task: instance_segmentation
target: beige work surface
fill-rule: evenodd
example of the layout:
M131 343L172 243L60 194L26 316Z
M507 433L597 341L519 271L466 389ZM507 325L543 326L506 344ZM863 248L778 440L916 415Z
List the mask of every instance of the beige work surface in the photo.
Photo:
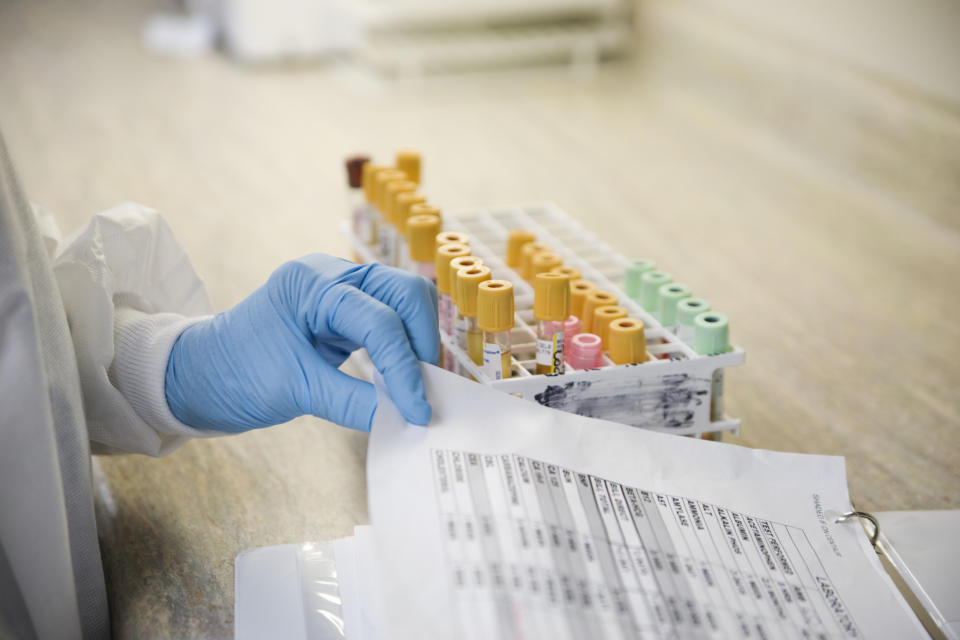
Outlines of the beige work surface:
M727 410L744 421L739 445L846 456L852 498L863 510L960 508L960 348L960 109L734 24L660 7L644 16L635 56L587 77L562 70L485 73L392 82L349 68L323 65L251 70L214 56L183 60L151 57L139 45L139 28L153 4L64 2L5 3L0 9L0 121L31 200L56 213L65 231L120 200L138 200L162 211L194 260L219 310L238 302L285 260L313 251L347 254L337 224L345 217L343 155L363 149L386 161L398 146L413 145L425 153L426 195L446 209L552 200L625 255L651 258L729 315L733 340L747 351L747 363L727 377ZM124 456L97 459L103 547L116 637L228 637L232 635L233 558L247 547L340 537L367 520L364 472L366 437L311 418L237 437L192 442L164 459Z

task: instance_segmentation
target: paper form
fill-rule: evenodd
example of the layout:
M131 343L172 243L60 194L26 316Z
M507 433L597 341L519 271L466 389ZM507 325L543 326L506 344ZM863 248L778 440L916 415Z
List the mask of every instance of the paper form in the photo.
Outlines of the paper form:
M851 509L842 458L777 453L666 435L547 409L427 366L424 376L435 417L429 428L407 425L383 395L373 428L368 461L369 498L383 601L384 627L393 638L923 638L924 631L882 569L860 526L833 522L833 514Z

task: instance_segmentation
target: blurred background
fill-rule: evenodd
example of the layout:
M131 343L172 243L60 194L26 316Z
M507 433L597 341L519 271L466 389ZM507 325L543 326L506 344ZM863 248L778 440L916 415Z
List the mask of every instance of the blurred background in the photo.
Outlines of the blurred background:
M314 251L349 255L337 225L347 216L343 157L362 151L389 163L397 147L415 147L424 154L424 193L446 211L540 201L554 202L627 257L650 257L730 316L732 340L747 351L747 363L727 375L727 411L743 420L740 445L847 456L851 497L863 509L959 508L960 498L960 5L952 0L767 2L760 0L370 0L24 1L0 1L0 125L31 201L55 213L65 233L119 201L136 200L161 211L189 252L219 311L239 302L285 260ZM276 429L188 445L165 460L131 456L97 459L103 542L116 634L231 636L233 557L245 547L341 536L366 517L363 469L366 436L307 418Z

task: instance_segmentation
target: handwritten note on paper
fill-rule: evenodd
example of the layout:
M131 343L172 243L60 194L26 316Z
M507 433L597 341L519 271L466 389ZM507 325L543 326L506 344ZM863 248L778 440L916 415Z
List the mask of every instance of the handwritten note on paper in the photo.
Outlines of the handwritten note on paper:
M375 420L368 463L369 497L388 629L395 638L827 638L922 638L925 634L884 572L860 528L823 518L824 510L850 509L842 458L776 453L665 435L546 409L427 366L424 373L435 417L429 428L407 425L385 397Z

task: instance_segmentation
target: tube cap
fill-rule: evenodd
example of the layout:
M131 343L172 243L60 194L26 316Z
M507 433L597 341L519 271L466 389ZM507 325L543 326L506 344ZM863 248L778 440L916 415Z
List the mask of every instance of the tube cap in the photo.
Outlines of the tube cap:
M562 259L558 254L548 251L533 255L531 271L531 280L541 273L546 273L557 267L562 266Z
M449 264L449 284L451 298L455 305L459 306L458 297L458 292L456 280L457 272L462 269L477 266L483 266L483 262L480 258L470 255L454 257Z
M659 322L666 327L670 327L676 324L677 305L680 300L687 298L691 295L691 291L690 287L684 284L676 283L670 283L661 286L658 290L658 301L657 314Z
M641 287L639 303L643 309L652 315L656 316L658 307L658 291L660 286L672 282L672 275L660 271L652 270L643 273L641 276Z
M694 323L694 333L693 348L698 354L707 355L714 355L730 351L728 319L724 314L714 311L707 311L696 316Z
M408 218L406 225L409 243L410 259L415 262L432 262L435 257L435 238L441 227L441 221L439 217L432 215L415 215Z
M596 290L595 285L590 281L579 279L570 282L571 294L571 314L579 318L583 316L583 308L585 300L588 295Z
M550 272L564 275L568 276L569 280L572 281L581 279L581 273L579 269L573 267L560 265L562 266L555 267L550 270Z
M677 304L677 311L676 324L684 326L694 326L694 321L697 315L711 309L708 301L704 299L690 297L679 301Z
M570 292L569 279L565 274L549 273L544 272L536 275L534 282L534 318L538 320L560 322L566 320L570 314Z
M386 207L386 187L389 182L406 180L406 174L395 169L388 169L380 170L375 176L373 189L374 197L373 202L377 209L386 216L387 212Z
M395 225L398 229L401 228L398 217L397 204L397 198L400 193L414 193L417 187L417 183L407 180L399 180L386 183L384 190L384 210L385 218Z
M514 325L514 295L512 282L504 280L488 280L479 284L477 296L477 310L478 326L482 331L493 332L510 331Z
M383 165L378 165L368 162L362 166L362 185L367 202L373 203L375 194L374 188L376 183L375 178L378 173L389 168Z
M395 163L397 168L407 174L408 179L419 184L421 181L421 165L422 167L421 155L418 151L411 149L402 149L397 152Z
M427 198L417 192L402 192L397 195L395 203L395 214L397 221L398 228L403 235L407 237L407 221L412 215L411 210L412 206L425 203ZM418 212L417 215L422 215L426 212ZM439 218L439 213L435 214L431 214ZM439 208L433 207L432 208L439 212Z
M625 318L628 314L625 308L617 306L604 306L594 309L592 332L600 337L604 348L605 349L609 348L608 333L608 329L611 322L616 319Z
M625 272L625 279L624 290L628 297L635 300L640 298L642 285L641 278L644 272L655 270L655 264L652 260L644 259L638 259L630 262L627 266Z
M545 251L550 251L550 247L536 241L524 244L521 250L521 275L524 279L528 280L532 279L533 275L532 269L533 267L532 263L534 256Z
M569 347L569 354L565 356L566 363L577 369L585 369L596 368L602 366L602 343L599 337L590 333L578 333L572 337Z
M470 255L470 248L466 245L458 243L448 243L437 248L435 252L435 272L437 280L437 288L440 293L450 295L450 277L449 264L452 259L457 257Z
M363 187L363 169L370 159L367 155L356 155L346 158L345 165L347 173L348 186L354 189Z
M435 241L435 246L439 247L445 244L452 243L457 243L469 246L469 239L467 235L463 233L451 231L443 231L436 236Z
M643 323L639 320L627 317L614 320L610 323L608 330L609 356L612 361L617 364L628 364L641 363L647 361L646 344Z
M510 231L507 242L506 257L507 266L515 270L522 266L522 250L524 245L535 240L535 236L532 232L525 230L519 229Z
M481 283L491 278L491 272L488 267L480 265L458 270L456 277L456 283L458 307L462 315L475 318L478 310L477 306L478 288Z
M583 304L583 308L581 316L581 331L584 333L596 333L593 329L593 325L594 313L597 308L607 306L615 306L618 301L617 296L612 292L600 290L596 290L586 296Z

